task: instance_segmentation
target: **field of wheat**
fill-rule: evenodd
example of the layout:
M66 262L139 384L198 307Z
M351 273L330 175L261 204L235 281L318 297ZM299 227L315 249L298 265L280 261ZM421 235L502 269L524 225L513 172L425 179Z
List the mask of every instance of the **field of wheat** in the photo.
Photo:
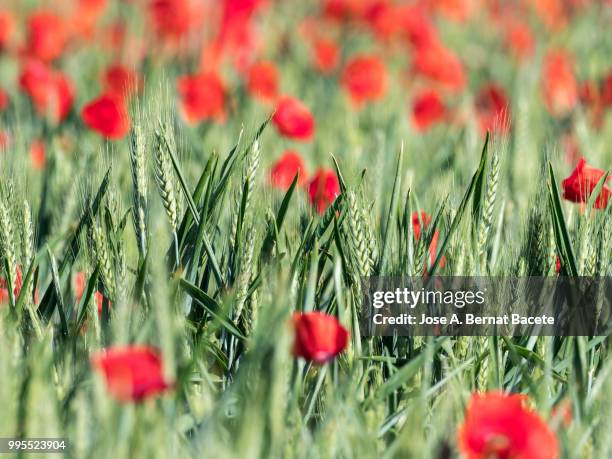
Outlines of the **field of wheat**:
M360 328L363 283L370 276L591 276L612 276L612 199L608 172L612 163L612 2L604 0L311 0L1 0L0 5L0 438L0 457L41 457L15 440L58 438L66 442L59 455L74 458L385 458L543 459L612 457L612 367L607 336L364 336Z

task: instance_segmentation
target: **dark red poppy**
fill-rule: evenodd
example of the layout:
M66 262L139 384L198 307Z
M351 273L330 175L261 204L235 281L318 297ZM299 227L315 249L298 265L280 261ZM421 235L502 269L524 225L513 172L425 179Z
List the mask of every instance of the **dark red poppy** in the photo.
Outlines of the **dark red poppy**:
M578 101L578 91L571 59L564 51L555 50L550 52L545 56L542 71L542 88L545 104L549 112L556 117L562 117L568 115L573 109Z
M508 133L510 126L510 122L509 105L507 97L503 88L493 83L488 83L479 90L475 103L479 127L482 133L497 131L503 133Z
M33 167L37 170L43 170L45 166L46 160L46 150L44 142L40 139L35 139L32 143L30 147L30 154L31 160Z
M334 71L338 67L340 52L338 46L333 40L323 39L316 39L313 44L313 61L315 69L324 74L328 74Z
M526 407L526 396L514 394L506 394L502 392L473 393L467 407L464 421L458 431L458 439L459 449L466 459L510 458L549 459L557 459L559 455L559 447L557 438L549 427L536 412Z
M298 184L302 185L306 180L306 171L304 162L301 156L296 152L292 150L286 150L283 154L273 165L270 172L270 179L273 186L282 190L287 190L293 181L295 175L299 172Z
M412 108L412 121L417 130L424 131L433 125L444 119L446 111L444 104L438 92L434 90L424 90L416 95L413 101Z
M346 348L348 343L349 333L340 323L335 317L318 311L304 313L295 313L293 316L293 323L295 335L294 349L293 352L296 357L301 357L309 361L322 364L332 359L340 353Z
M281 135L295 140L306 141L310 140L314 134L315 126L315 120L308 108L299 100L290 96L284 96L278 100L275 112L272 118L272 121Z
M449 90L460 91L465 87L466 79L462 63L454 53L440 43L435 42L421 47L416 50L413 62L414 69L416 73L442 85Z
M319 214L323 214L329 205L332 204L340 192L339 183L335 172L329 169L318 168L308 185L308 195L311 203L315 208Z
M53 70L41 62L33 60L29 60L25 65L19 80L20 86L29 96L37 112L43 116L49 116L55 122L60 122L68 115L73 103L74 93L72 84L64 74Z
M249 70L247 78L247 89L250 95L261 100L266 102L273 101L278 96L278 71L274 63L267 61L262 61L252 65Z
M0 51L6 48L10 42L14 27L14 20L13 16L11 12L6 10L0 10Z
M165 378L163 374L162 360L159 353L156 349L146 346L132 346L108 348L91 356L92 367L103 376L108 392L120 402L139 402L164 392L172 386Z
M220 122L224 121L226 117L225 104L225 90L224 85L220 77L215 73L208 72L195 75L191 75L180 77L177 82L178 90L181 100L180 110L185 120L190 124L196 124L202 121L213 119Z
M113 64L105 70L103 77L103 83L106 92L113 93L122 96L128 96L137 92L138 92L140 85L140 77L135 71L121 64Z
M91 129L106 138L114 140L123 138L129 132L131 125L129 114L124 100L120 97L111 93L105 93L84 106L81 112L81 116L85 124Z
M358 106L368 102L379 100L384 97L387 89L387 72L383 63L378 57L369 55L358 55L349 60L342 74L341 84L348 92L352 102Z
M562 181L563 195L566 200L578 203L587 203L599 181L604 175L606 171L589 166L584 158L581 158L575 168L571 175ZM603 209L607 207L610 196L612 192L605 183L595 202L594 208ZM610 180L609 176L606 182Z
M67 39L67 26L61 18L61 17L52 12L44 10L39 10L34 12L29 16L27 24L27 41L25 51L28 55L46 62L52 61L60 56L64 50Z

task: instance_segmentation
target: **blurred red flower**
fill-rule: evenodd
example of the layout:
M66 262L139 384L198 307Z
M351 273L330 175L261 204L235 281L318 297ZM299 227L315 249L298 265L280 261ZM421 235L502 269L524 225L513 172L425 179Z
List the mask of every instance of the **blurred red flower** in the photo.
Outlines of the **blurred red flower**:
M9 98L8 93L4 90L0 88L0 113L5 110L8 106L10 101Z
M509 102L503 88L493 83L487 83L478 92L475 103L476 112L480 129L482 133L497 131L503 133L507 133L510 128Z
M273 186L282 190L287 190L298 172L299 172L298 184L302 185L306 180L306 171L303 159L298 153L292 150L286 150L283 154L273 165L270 172L270 179Z
M48 62L58 58L63 52L67 39L67 26L61 18L61 17L52 12L44 10L36 10L29 16L27 26L27 41L25 51L27 55Z
M587 165L586 160L581 158L571 175L562 181L563 197L569 201L579 203L586 203L590 197L599 181L605 173L603 170ZM603 209L607 207L610 196L612 192L606 183L595 201L594 208ZM609 176L606 182L610 180Z
M266 102L273 101L278 96L278 71L274 63L267 61L262 61L252 65L249 70L247 80L247 89L250 95L261 100Z
M308 189L307 189L310 202L315 208L319 214L323 214L329 205L332 204L340 192L339 182L334 171L328 169L318 168L308 185Z
M0 51L7 47L11 39L11 37L14 27L14 20L13 16L11 12L7 10L0 10Z
M431 126L444 119L446 111L445 107L438 92L430 89L429 90L425 90L415 95L412 105L412 121L417 130L422 131L428 130Z
M526 407L526 396L514 394L506 394L502 392L474 393L468 403L464 421L458 431L458 442L461 453L468 459L504 458L555 459L559 457L559 450L558 441L553 432L537 413Z
M506 45L513 55L519 59L528 59L533 53L535 44L535 40L532 31L528 24L523 21L517 19L513 19L505 22L505 41Z
M32 60L26 62L19 79L20 86L29 96L37 112L42 116L49 115L54 122L61 122L68 114L72 106L74 96L72 84L65 75L52 69L41 62Z
M412 217L413 234L414 234L415 241L419 241L423 231L427 229L431 222L431 217L423 211L419 212L413 212ZM439 238L439 230L436 228L432 237L429 248L430 260L430 264L434 264L437 254L437 246ZM440 262L440 268L444 267L445 262L445 258L443 257Z
M149 10L155 31L161 39L178 40L184 37L188 33L194 22L192 7L190 0L151 0L149 4Z
M384 97L387 87L387 72L383 63L378 57L370 55L358 55L351 58L344 69L341 80L341 84L348 92L352 102L357 106L363 105L366 102L379 100Z
M462 22L468 20L475 10L476 5L474 0L429 0L435 10L451 20Z
M337 44L333 40L325 39L316 39L313 44L313 61L315 69L324 74L328 74L334 71L338 65L340 52Z
M456 55L442 44L435 42L426 46L422 46L417 49L414 57L413 64L415 72L434 81L439 83L450 90L456 91L460 91L465 87L466 79L462 63Z
M121 347L111 347L95 354L91 358L92 367L103 376L109 393L120 402L139 402L168 390L171 386L164 377L161 357L156 349L146 346L138 346L133 345Z
M74 277L74 287L75 301L80 302L85 291L86 285L86 277L84 272L77 272ZM104 297L100 291L96 291L94 295L96 300L98 313L99 317L102 313L103 303Z
M106 93L107 92L116 94L120 96L128 96L138 92L140 87L140 78L136 71L132 70L125 66L117 63L109 66L105 71L103 77L103 82Z
M567 19L564 2L566 0L529 0L529 2L536 13L544 24L549 28L554 30L561 28L566 25Z
M299 100L290 96L283 96L278 100L275 112L272 118L272 121L281 135L295 140L306 141L310 140L314 134L315 126L315 120L308 108Z
M14 287L13 288L13 296L16 301L21 291L22 285L22 275L21 268L18 266L16 270L16 279L13 280ZM9 298L9 292L6 279L0 277L0 305L8 303Z
M111 93L105 93L84 106L81 112L82 119L88 127L104 137L108 139L115 140L123 138L130 131L131 123L128 111L124 101L121 97Z
M224 85L220 77L216 73L208 72L180 77L177 82L178 90L181 100L181 112L186 121L190 124L196 124L202 121L213 119L220 122L224 121L226 117L225 106L225 90Z
M564 51L556 50L552 50L545 56L542 71L542 88L545 104L549 112L556 117L562 117L567 115L572 111L578 100L578 92L571 59Z
M346 348L348 343L349 333L340 323L335 317L318 311L304 313L295 313L293 316L293 323L295 335L294 349L293 352L296 357L301 357L309 361L322 364L332 359L340 353Z
M602 90L601 94L602 102L605 107L609 107L612 106L612 70L604 78L602 84Z
M4 130L0 128L0 152L1 152L10 146L11 139L10 136L7 131Z
M42 139L35 139L32 143L30 147L30 155L33 167L37 170L43 170L45 166L46 160L46 152L45 145Z

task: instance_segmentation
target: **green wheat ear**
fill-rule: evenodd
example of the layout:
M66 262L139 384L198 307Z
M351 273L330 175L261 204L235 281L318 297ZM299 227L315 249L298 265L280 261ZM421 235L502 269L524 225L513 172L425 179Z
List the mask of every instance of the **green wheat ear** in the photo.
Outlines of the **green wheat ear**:
M12 219L8 207L5 203L4 196L0 195L0 245L1 255L0 259L4 262L1 271L6 271L8 283L8 293L12 305L15 301L13 288L17 278L17 265L14 241L14 233Z
M178 205L172 172L171 160L165 146L162 133L157 129L155 132L156 141L155 156L155 177L161 199L173 232L175 235L178 228Z
M136 122L130 137L130 159L131 173L133 188L132 192L133 210L132 214L134 226L137 237L139 250L142 257L145 255L147 244L147 199L148 185L147 174L145 137L143 132L143 128L140 122Z

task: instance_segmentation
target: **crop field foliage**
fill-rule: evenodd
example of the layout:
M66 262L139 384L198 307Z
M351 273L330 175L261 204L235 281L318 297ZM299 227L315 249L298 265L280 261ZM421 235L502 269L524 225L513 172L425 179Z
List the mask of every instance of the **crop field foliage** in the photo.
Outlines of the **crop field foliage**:
M307 48L294 31L296 18L311 14L319 2L279 2L261 14L259 32L282 76L283 92L299 96L317 120L314 140L302 144L280 136L271 118L274 108L250 97L237 73L227 70L228 116L224 121L187 125L177 108L176 79L199 65L194 57L164 53L147 57L142 65L143 87L129 105L130 132L120 140L105 140L84 125L76 109L58 124L38 115L15 81L19 66L12 57L0 54L0 81L11 96L11 108L0 113L0 128L10 133L11 145L0 149L0 274L8 298L0 306L0 437L66 437L70 446L65 457L364 458L459 458L457 432L473 392L501 390L528 395L529 404L546 421L559 441L560 458L606 458L612 456L612 369L608 337L360 337L361 282L365 276L463 275L468 276L612 276L612 204L597 209L595 198L606 186L606 174L582 205L564 200L561 183L576 165L567 161L562 138L569 128L586 162L606 171L612 163L612 117L608 111L596 128L582 104L563 120L550 116L541 100L541 60L550 43L572 50L579 79L595 78L611 68L610 2L596 2L554 35L535 25L538 40L532 60L518 64L501 51L487 17L473 17L474 27L438 17L438 30L470 70L467 87L453 102L469 119L460 125L441 123L421 132L410 121L404 64L396 55L385 56L391 79L385 98L356 110L339 87L337 74L319 76L311 68ZM132 404L115 400L91 357L103 349L130 343L158 348L168 388L158 395ZM321 365L294 355L293 313L320 311L336 317L349 333L347 349ZM271 186L270 169L287 148L299 151L309 177L321 166L337 176L339 193L320 213L313 206L299 173L284 191ZM62 56L62 68L73 77L78 108L99 94L98 74L109 60L95 42ZM482 133L473 116L474 88L493 78L506 88L510 109L511 127ZM383 49L369 34L349 32L342 36L341 55ZM126 5L113 4L105 18L124 12L136 32L146 26L134 11L142 2ZM44 168L32 167L30 147L33 138L43 138L47 149ZM412 221L424 211L431 221ZM559 406L572 413L568 422Z

